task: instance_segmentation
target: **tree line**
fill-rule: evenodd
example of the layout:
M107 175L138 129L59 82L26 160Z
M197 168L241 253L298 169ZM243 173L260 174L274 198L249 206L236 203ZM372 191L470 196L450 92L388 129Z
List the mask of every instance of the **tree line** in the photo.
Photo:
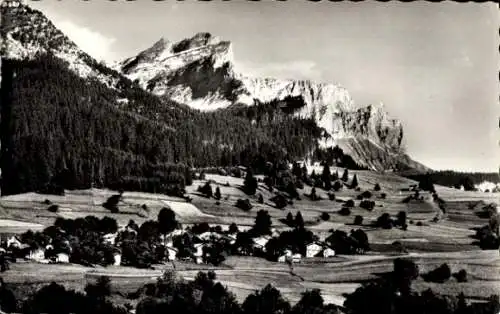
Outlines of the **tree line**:
M256 120L253 114L246 114L245 110L262 110L258 108L239 109L237 114L231 110L225 110L203 113L172 101L159 98L142 90L138 85L119 75L116 90L92 78L81 78L69 70L65 62L49 54L40 54L35 60L3 60L2 65L2 135L2 194L9 194L50 189L55 185L62 184L64 188L87 188L91 186L114 187L161 192L168 192L175 188L182 189L190 180L189 168L196 167L244 165L257 169L262 168L267 161L297 160L313 149L322 131L312 119L297 118L282 110L278 103L266 104L267 108L275 108L273 114ZM294 105L303 100L289 99ZM66 180L56 182L62 175Z

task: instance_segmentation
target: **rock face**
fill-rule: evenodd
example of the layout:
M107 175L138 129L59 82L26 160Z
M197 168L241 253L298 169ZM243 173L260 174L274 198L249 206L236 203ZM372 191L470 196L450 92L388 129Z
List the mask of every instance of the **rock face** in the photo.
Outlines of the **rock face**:
M301 118L313 118L319 126L325 130L325 137L319 144L325 147L337 145L352 156L359 164L376 170L410 168L426 171L427 168L413 161L404 153L402 148L403 128L399 121L391 118L384 110L383 105L361 107L356 105L346 89L336 84L318 83L306 80L285 80L249 77L235 71L231 43L207 33L199 33L176 44L162 38L150 48L120 63L117 68L132 80L136 80L141 86L154 94L172 99L203 111L209 111L229 107L236 104L252 105L258 102L269 102L283 99L288 96L302 96L306 105L294 113Z
M23 59L27 60L32 59L41 53L51 53L58 58L67 62L69 68L80 76L86 78L94 77L104 83L109 87L116 87L117 82L120 75L116 72L99 63L93 58L82 50L63 33L53 25L54 24L39 11L35 10L23 3L25 1L11 0L2 1L1 7L2 25L0 30L2 37L2 58L15 59Z

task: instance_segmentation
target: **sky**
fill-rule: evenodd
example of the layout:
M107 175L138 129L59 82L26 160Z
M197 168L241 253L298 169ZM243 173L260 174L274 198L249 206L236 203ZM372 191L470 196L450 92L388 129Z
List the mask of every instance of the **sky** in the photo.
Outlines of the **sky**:
M313 2L305 0L281 1L266 0L258 2L242 0L202 2L193 0L179 1L70 1L45 0L27 2L45 14L80 47L96 58L110 62L132 56L149 47L162 37L175 42L199 32L208 32L232 42L236 68L249 75L282 78L308 79L319 82L337 83L347 88L356 103L362 105L383 102L390 115L402 121L407 151L412 158L435 170L443 169L498 172L500 167L500 138L499 119L500 115L499 52L499 12L495 3L417 2L408 3L394 2Z

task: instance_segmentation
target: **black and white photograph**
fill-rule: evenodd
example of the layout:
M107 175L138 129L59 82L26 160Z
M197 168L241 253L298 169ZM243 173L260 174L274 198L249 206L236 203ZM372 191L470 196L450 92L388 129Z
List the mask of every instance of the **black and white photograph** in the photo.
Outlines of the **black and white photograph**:
M500 12L497 2L443 2L268 0L159 0L2 0L0 20L1 81L0 106L0 314L157 314L500 314L500 83Z

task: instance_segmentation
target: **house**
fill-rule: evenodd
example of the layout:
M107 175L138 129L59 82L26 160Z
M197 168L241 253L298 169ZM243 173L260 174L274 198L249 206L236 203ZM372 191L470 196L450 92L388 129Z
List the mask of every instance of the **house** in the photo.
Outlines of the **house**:
M333 249L329 248L325 248L322 253L323 257L325 257L326 258L335 256L335 251Z
M166 246L167 253L167 257L169 261L173 261L177 259L176 258L178 250L171 246Z
M306 246L306 257L314 257L318 255L323 249L324 248L320 245L316 243L312 243Z
M37 248L35 249L30 249L28 253L25 257L26 259L35 261L39 262L43 260L45 260L45 250L41 248Z
M121 264L121 257L122 257L121 253L117 252L116 251L113 255L114 261L113 265L116 266L120 266Z
M302 255L298 253L297 253L293 255L292 256L292 262L295 263L300 263L301 261Z
M58 253L57 255L56 253L55 259L56 263L69 263L69 255L65 253Z
M293 255L291 250L285 250L285 253L279 257L278 258L278 262L282 262L282 263L287 261L287 259L290 259L292 255Z
M265 247L267 243L270 239L272 237L268 236L260 236L262 237L254 238L253 240L254 244L254 248L261 249L264 253L265 251Z
M12 247L17 248L21 248L22 244L22 243L17 236L11 236L7 241L7 248Z
M115 244L117 235L116 233L108 233L103 236L103 243L111 244L111 245Z
M203 258L203 252L204 244L200 243L198 243L194 245L195 251L193 255L194 255L195 261L197 264L201 264L203 261L202 256Z

